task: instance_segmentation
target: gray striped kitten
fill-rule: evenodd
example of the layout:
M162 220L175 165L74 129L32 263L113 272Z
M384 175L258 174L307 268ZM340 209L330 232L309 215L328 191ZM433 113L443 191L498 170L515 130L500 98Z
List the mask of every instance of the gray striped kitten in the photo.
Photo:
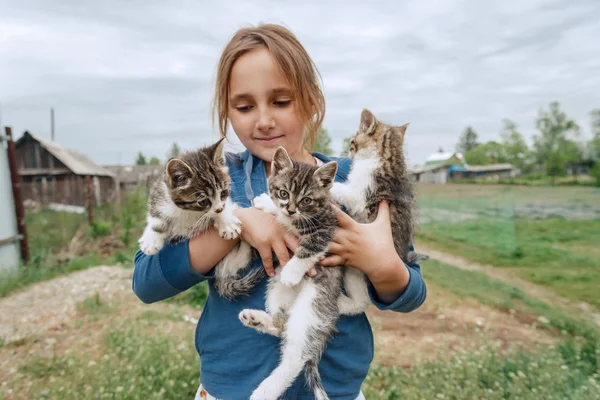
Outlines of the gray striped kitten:
M141 250L148 255L156 254L165 244L192 238L214 226L222 237L229 240L237 238L241 231L241 221L232 213L237 207L230 197L230 179L225 159L224 148L225 141L222 139L213 145L184 153L178 157L169 160L166 165L163 178L156 181L151 188L148 203L147 225L139 241ZM236 279L238 273L248 265L252 256L251 246L241 240L233 250L220 261L215 270L215 286L220 295L230 300L236 297L246 295L265 274L264 269L258 268L241 279Z
M395 250L405 263L409 264L428 259L428 255L416 253L410 250L410 244L415 225L415 193L413 185L409 178L403 151L404 137L408 125L394 126L379 122L369 110L363 109L359 127L350 144L350 156L354 161L346 183L335 183L331 190L331 196L338 203L346 208L349 215L358 222L369 223L375 220L380 202L384 200L390 200L390 217ZM344 282L348 295L353 301L348 303L342 297L340 305L344 314L356 314L364 311L371 303L368 295L366 277L363 273L353 268L346 268Z
M293 161L281 146L274 153L269 182L269 196L265 194L254 199L254 207L276 215L279 221L300 238L300 246L284 268L278 268L274 277L269 280L266 301L266 311L245 309L238 315L244 325L283 339L280 363L270 376L266 378L252 394L250 400L277 400L304 369L308 384L314 390L316 398L320 400L328 399L322 385L318 369L318 364L329 338L335 331L335 324L339 317L338 303L343 277L342 267L317 267L317 277L309 278L304 275L327 251L338 221L330 204L330 190L337 171L337 162L331 162L319 167Z

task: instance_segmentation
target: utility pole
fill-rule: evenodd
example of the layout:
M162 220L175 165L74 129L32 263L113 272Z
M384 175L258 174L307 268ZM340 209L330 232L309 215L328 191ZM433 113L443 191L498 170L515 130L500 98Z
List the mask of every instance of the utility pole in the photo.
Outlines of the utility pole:
M55 121L54 112L54 108L52 108L50 109L51 127L51 141L54 142L55 138Z

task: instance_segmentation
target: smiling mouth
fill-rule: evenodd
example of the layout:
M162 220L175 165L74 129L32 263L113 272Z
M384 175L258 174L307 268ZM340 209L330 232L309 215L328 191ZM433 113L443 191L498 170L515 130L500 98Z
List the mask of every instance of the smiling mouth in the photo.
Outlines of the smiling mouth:
M282 137L284 136L282 135L278 136L277 136L262 138L257 138L255 139L261 141L266 142L270 142Z

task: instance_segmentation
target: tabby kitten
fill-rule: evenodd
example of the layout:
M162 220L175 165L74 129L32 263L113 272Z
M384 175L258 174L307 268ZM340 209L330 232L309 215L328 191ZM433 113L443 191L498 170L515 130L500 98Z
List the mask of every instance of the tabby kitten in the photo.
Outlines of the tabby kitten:
M282 337L281 360L277 368L259 386L252 394L250 400L276 400L289 387L304 368L308 384L314 390L316 398L320 400L328 399L322 385L318 369L318 364L328 340L335 330L335 324L339 317L338 302L343 276L342 267L317 267L317 276L309 279L304 275L327 251L337 225L337 219L331 206L329 192L337 171L337 162L331 162L319 167L293 161L282 146L274 154L269 182L269 196L264 194L254 199L254 207L276 215L279 221L300 238L300 246L283 269L278 268L274 277L269 279L266 300L266 311L246 309L240 312L239 317L244 325L278 337Z
M410 244L415 224L415 210L414 206L415 194L413 185L409 178L403 151L404 137L408 124L400 126L392 126L378 121L369 110L364 109L361 114L360 126L350 143L350 156L354 161L346 183L335 183L331 190L331 196L336 202L345 207L352 218L362 223L369 223L375 220L379 203L383 200L390 200L390 216L395 249L403 261L410 264L420 260L426 260L429 256L410 251ZM340 306L342 314L356 314L364 311L370 303L366 282L366 276L361 272L353 268L346 268L344 281L348 296L354 301L348 302L345 297L340 299Z
M170 159L165 167L164 176L153 184L149 195L147 225L139 242L141 250L148 255L156 254L165 244L192 238L214 226L222 237L229 240L237 238L241 231L241 221L232 213L237 207L230 197L230 180L225 160L224 146L225 142L223 138L213 145L187 152L176 158ZM230 299L246 294L262 277L264 270L256 269L241 279L235 279L238 273L249 264L252 256L251 246L241 240L236 247L215 268L215 285L218 292L224 297Z

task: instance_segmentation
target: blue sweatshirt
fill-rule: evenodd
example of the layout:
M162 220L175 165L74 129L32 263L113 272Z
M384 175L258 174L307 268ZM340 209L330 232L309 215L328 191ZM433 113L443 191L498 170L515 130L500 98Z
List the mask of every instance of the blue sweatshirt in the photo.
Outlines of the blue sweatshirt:
M240 300L228 301L218 295L213 285L214 269L205 275L199 274L191 268L188 255L188 241L177 244L165 246L157 255L149 256L139 251L135 256L135 266L133 278L133 290L144 303L153 303L176 295L203 281L208 280L209 295L196 328L195 343L201 362L200 370L202 384L211 395L224 400L247 400L253 391L274 369L278 364L280 353L280 339L243 326L238 319L239 312L244 308L264 309L267 279L257 286L251 296ZM328 343L319 366L324 388L332 400L354 400L359 394L361 385L368 373L374 354L373 333L365 313L355 316L342 316L337 324L337 333ZM250 207L254 197L267 192L267 179L263 162L246 151L239 154L228 154L227 161L232 184L231 191L232 199L242 207ZM426 288L418 264L406 265L410 273L410 280L404 292L391 304L384 304L379 301L373 287L369 282L369 291L373 304L379 309L405 313L416 310L426 299ZM281 399L315 399L306 385L302 373ZM324 162L335 160L339 163L336 181L345 182L351 166L351 160L346 158L330 158L319 153L313 155ZM254 260L250 268L263 268L261 260Z

